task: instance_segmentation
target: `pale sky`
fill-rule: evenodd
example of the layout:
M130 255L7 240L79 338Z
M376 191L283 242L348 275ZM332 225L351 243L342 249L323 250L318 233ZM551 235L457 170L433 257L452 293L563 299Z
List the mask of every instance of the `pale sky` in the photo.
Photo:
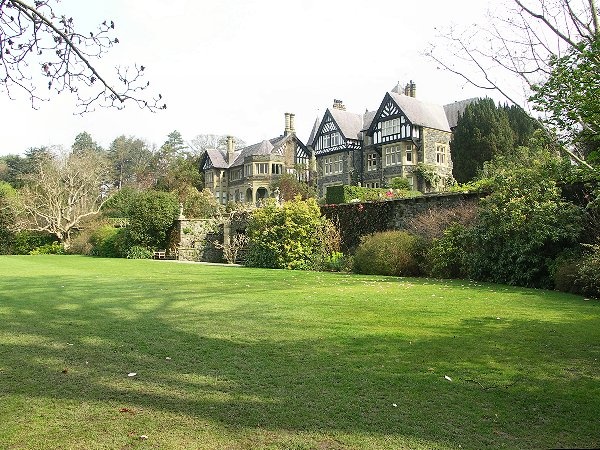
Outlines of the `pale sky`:
M295 113L297 136L306 141L317 115L322 115L335 99L341 99L351 112L377 109L384 95L399 82L405 84L411 79L417 84L417 97L426 101L441 104L489 94L471 87L452 74L440 70L423 55L428 43L435 39L436 29L454 24L464 26L485 20L486 2L475 0L438 1L358 0L168 0L63 0L55 10L71 16L82 29L92 29L105 19L114 20L120 44L97 65L102 71L112 73L115 64L144 64L151 86L162 94L168 109L153 114L139 109L133 103L121 111L111 109L75 116L75 100L64 94L40 105L34 110L23 92L12 101L0 90L0 154L22 153L31 147L46 145L70 146L78 133L86 131L105 148L122 134L138 137L160 146L172 130L179 130L187 142L199 134L232 134L251 144L283 134L285 112Z

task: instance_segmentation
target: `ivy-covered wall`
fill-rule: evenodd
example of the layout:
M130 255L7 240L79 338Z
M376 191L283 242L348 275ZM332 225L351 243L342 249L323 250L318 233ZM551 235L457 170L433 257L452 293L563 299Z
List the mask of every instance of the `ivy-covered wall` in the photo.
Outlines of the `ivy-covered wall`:
M431 194L413 198L389 200L384 201L331 205L325 205L321 207L322 213L340 227L342 238L343 252L352 252L358 245L362 236L386 230L401 230L405 228L408 219L418 213L423 212L435 207L448 207L467 202L477 203L481 194L475 193L453 193L449 194Z

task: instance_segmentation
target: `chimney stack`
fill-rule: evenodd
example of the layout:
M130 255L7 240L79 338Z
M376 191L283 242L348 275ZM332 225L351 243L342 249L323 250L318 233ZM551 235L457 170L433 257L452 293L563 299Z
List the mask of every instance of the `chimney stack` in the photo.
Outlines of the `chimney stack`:
M235 149L235 145L234 138L233 136L227 136L227 161L229 165L233 162L233 158Z
M333 109L336 109L344 111L346 110L346 108L342 101L343 100L335 99L334 98Z
M411 97L416 98L416 85L411 79L410 83L406 84L404 91L404 94Z
M290 113L285 113L285 128L284 135L286 136L290 134L291 132L291 122Z
M290 126L290 132L291 134L295 134L295 114L291 113L289 114Z

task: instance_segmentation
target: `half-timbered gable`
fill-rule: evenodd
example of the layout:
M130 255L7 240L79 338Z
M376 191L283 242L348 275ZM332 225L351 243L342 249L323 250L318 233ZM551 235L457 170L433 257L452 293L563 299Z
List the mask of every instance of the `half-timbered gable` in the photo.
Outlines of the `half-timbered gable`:
M319 125L314 127L309 142L314 150L316 160L317 182L317 189L320 195L324 195L326 188L333 185L348 184L352 183L356 178L361 151L363 144L364 115L348 112L340 101L336 100L332 109L327 109Z
M392 92L387 92L366 135L373 136L373 145L381 145L389 143L409 140L416 141L420 140L423 127L450 133L448 121L444 110L441 106L426 103L409 96Z
M422 102L416 98L416 85L412 81L403 88L399 84L391 91L386 93L377 110L358 114L347 112L340 101L336 101L332 109L328 109L319 124L314 126L309 141L317 160L317 183L319 195L324 195L328 186L339 184L361 184L368 187L386 187L394 177L405 177L411 186L422 191L433 190L440 187L426 185L413 173L419 162L432 166L442 180L451 176L452 166L449 144L451 132L445 110L442 106Z

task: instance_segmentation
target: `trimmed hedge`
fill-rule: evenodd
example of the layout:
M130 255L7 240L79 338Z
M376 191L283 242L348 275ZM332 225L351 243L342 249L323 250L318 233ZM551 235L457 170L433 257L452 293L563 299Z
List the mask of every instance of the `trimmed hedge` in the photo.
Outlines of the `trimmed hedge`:
M424 195L418 191L399 189L394 190L379 188L370 188L346 185L341 186L331 186L327 188L326 195L326 204L336 204L349 203L357 200L361 202L372 201L378 201L401 198L412 198Z

